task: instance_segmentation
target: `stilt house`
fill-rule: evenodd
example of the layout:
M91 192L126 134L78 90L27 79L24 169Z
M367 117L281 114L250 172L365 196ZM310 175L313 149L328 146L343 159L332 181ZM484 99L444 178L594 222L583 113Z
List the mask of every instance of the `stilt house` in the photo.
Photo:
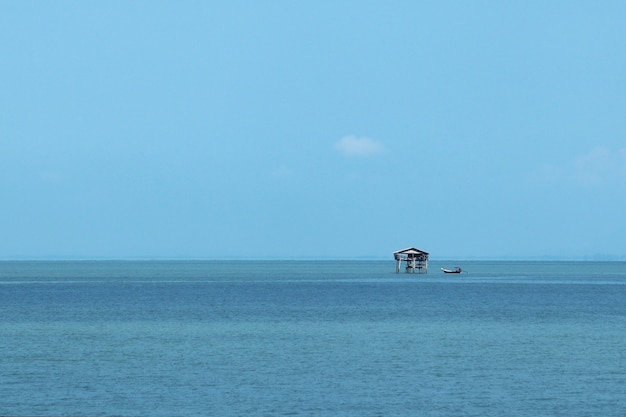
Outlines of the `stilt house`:
M413 247L404 249L394 252L394 258L396 261L396 273L400 273L403 261L405 264L405 273L418 273L422 274L427 273L429 253Z

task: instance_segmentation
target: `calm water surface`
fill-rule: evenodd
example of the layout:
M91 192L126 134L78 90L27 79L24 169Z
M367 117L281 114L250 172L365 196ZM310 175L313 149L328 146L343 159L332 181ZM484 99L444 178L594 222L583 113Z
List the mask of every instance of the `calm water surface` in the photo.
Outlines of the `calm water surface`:
M428 275L394 274L395 264L391 261L103 262L0 262L0 415L73 416L251 416L626 416L626 264L618 262L462 262L467 274L445 276L438 268L457 264L431 262Z

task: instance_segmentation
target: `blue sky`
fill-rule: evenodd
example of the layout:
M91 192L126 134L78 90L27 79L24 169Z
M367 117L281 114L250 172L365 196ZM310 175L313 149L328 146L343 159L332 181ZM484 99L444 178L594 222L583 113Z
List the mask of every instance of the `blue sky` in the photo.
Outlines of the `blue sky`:
M391 258L392 251L415 245L438 259L529 257L587 258L602 256L626 257L626 43L626 3L621 1L415 1L236 1L222 2L200 1L7 1L0 3L0 193L0 259L202 258Z

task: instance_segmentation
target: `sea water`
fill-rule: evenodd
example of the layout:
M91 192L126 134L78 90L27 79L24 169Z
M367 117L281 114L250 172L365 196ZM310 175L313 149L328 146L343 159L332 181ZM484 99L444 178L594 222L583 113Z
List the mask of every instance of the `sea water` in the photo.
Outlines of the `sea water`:
M626 416L626 264L617 262L459 262L467 274L445 275L438 268L453 267L458 263L431 262L428 274L396 274L393 259L386 261L23 262L0 262L0 415L59 416L581 416Z

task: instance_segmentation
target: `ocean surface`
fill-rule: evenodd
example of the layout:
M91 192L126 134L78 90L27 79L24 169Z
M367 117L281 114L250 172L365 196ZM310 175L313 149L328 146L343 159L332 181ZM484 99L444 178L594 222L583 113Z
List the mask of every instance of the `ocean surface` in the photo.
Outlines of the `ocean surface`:
M0 262L0 415L25 416L558 416L626 416L626 262L431 262L428 275L395 273L395 261L322 261ZM438 268L460 265L468 273L445 275Z

